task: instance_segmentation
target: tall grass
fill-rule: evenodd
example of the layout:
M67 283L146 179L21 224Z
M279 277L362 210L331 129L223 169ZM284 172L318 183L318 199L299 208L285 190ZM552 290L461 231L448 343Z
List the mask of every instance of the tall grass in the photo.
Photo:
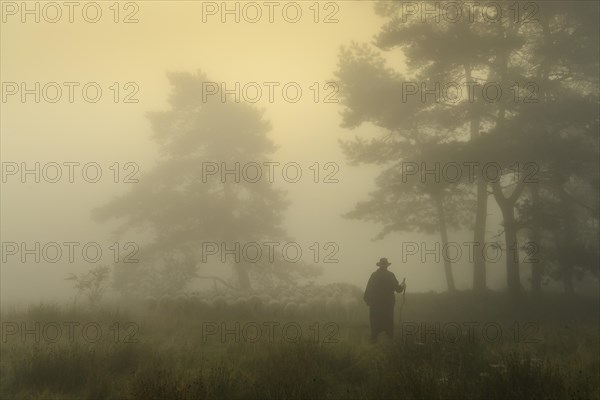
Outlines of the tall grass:
M367 344L368 329L365 325L340 326L340 342L326 343L306 339L293 343L280 340L251 343L205 343L200 340L198 320L158 316L131 315L116 310L99 310L93 313L53 306L41 306L3 316L3 321L71 321L78 318L99 321L104 327L117 319L138 320L141 327L137 344L102 340L96 343L67 342L63 340L54 344L23 342L13 339L2 343L0 363L0 398L7 399L270 399L579 399L600 399L600 331L595 321L569 320L564 314L552 320L551 315L545 315L537 335L542 339L531 343L513 342L509 336L493 343L480 340L421 340L417 337L397 337L394 341L382 339L378 345ZM446 314L418 304L430 321L448 318ZM439 299L424 297L423 301L435 309ZM460 306L461 301L454 299L454 306ZM177 321L166 327L166 321Z

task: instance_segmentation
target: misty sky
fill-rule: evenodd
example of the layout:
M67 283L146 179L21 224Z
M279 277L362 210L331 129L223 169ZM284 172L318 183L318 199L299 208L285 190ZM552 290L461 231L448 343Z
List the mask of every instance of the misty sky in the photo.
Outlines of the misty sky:
M54 104L29 100L22 104L16 95L1 104L1 156L3 162L98 162L106 174L111 163L135 162L140 166L139 179L154 164L158 156L146 112L166 110L169 87L166 73L204 71L210 79L219 82L298 82L305 91L299 103L286 103L278 93L274 103L258 102L273 128L269 135L279 147L271 159L283 163L294 161L306 168L316 162L336 162L340 167L337 184L315 184L306 179L297 184L276 183L287 191L291 204L286 215L286 229L301 244L333 242L339 243L338 264L324 264L323 282L343 281L363 286L379 257L388 257L397 276L407 278L409 291L443 290L445 286L442 264L413 262L401 265L399 249L402 241L435 241L438 237L413 234L394 234L379 242L371 242L381 227L369 223L345 219L340 216L375 188L374 178L380 170L372 166L348 167L337 140L358 135L369 138L378 134L377 127L363 126L353 131L341 128L340 106L336 104L313 103L308 87L314 82L324 83L333 80L340 46L356 42L370 42L383 22L373 11L372 2L338 2L337 23L314 23L305 2L302 10L308 14L296 24L287 23L276 13L276 22L240 23L222 23L216 15L203 24L201 2L139 2L138 23L130 24L114 23L105 3L103 19L95 24L85 23L77 13L75 23L21 23L17 17L10 17L1 27L1 82L60 82L98 82L104 90L101 100L96 104L85 103L77 90L73 105L64 97ZM95 184L83 183L21 183L14 177L1 187L2 242L32 242L96 241L107 247L111 241L110 232L115 225L110 223L100 224L91 220L90 211L129 189L131 184L110 182L110 176ZM67 273L89 269L90 263L22 263L15 256L1 267L1 298L3 302L69 299L75 292L64 279ZM137 104L113 103L109 87L113 82L138 84ZM489 287L501 287L504 282L504 262L488 263ZM458 287L467 287L471 281L471 267L464 263L455 266ZM487 229L491 237L499 232L498 218L490 218ZM394 68L402 68L402 57L397 53L386 56ZM451 240L469 240L469 235L451 232ZM130 234L124 241L142 240Z

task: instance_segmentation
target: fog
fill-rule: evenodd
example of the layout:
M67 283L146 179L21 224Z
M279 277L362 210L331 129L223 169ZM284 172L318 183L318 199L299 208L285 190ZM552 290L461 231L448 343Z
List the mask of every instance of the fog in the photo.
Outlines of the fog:
M335 12L339 22L318 24L306 17L295 24L287 23L282 17L253 24L245 22L221 23L219 16L207 16L207 23L198 23L202 15L201 3L174 7L159 2L145 4L139 12L139 23L118 25L105 17L95 24L65 22L51 23L41 23L24 24L11 22L19 16L8 16L2 27L2 73L4 82L28 82L26 88L35 89L35 82L40 82L40 103L30 93L23 103L19 94L8 96L2 105L2 160L35 169L39 162L40 173L48 162L59 162L63 176L56 184L32 175L7 177L2 189L2 242L26 243L31 248L53 242L99 243L106 254L111 241L111 224L92 222L89 212L135 184L113 183L108 168L115 163L134 163L139 166L139 178L154 165L158 154L146 113L166 109L169 90L167 72L195 72L200 69L213 81L235 91L235 83L259 82L264 94L255 105L265 110L265 118L271 121L272 129L268 135L278 147L271 159L282 164L293 162L301 164L305 177L314 163L336 163L338 183L315 183L306 178L295 184L277 178L274 183L286 191L291 204L285 213L285 229L305 249L311 243L335 242L340 246L335 258L340 262L323 264L322 282L346 282L363 285L378 259L385 256L395 261L393 269L411 283L411 291L443 290L445 283L433 256L425 264L415 257L412 263L402 263L398 247L401 242L434 242L437 236L394 233L379 241L371 241L381 229L375 224L341 217L375 188L374 179L381 169L371 165L349 166L337 142L354 136L375 137L382 129L368 124L353 132L340 127L340 106L335 103L315 103L310 84L332 82L340 46L356 42L370 42L384 20L376 15L371 2L347 2ZM90 268L80 253L71 264L64 253L55 264L42 259L34 263L34 254L24 264L18 256L7 256L2 267L2 303L50 301L62 301L73 296L73 290L64 279L67 273ZM104 177L97 184L81 180L79 165L73 183L68 182L68 168L63 162L100 163ZM298 103L287 101L277 89L270 103L267 88L261 82L298 83L304 92ZM115 82L119 83L123 97L134 89L124 90L124 83L133 82L139 90L132 98L138 103L114 103L115 91L108 88ZM104 92L97 103L88 103L81 94L82 86L96 81ZM46 102L41 89L49 82L57 82L63 93L56 103ZM458 285L467 287L470 277L469 264L456 267ZM490 267L490 286L502 287L502 270ZM498 229L497 211L492 210L488 231L495 234ZM392 53L387 59L403 72L403 57ZM140 242L144 234L133 232L124 241ZM69 87L62 82L73 82L73 102L69 102ZM56 97L54 87L49 87L48 98Z
M486 2L482 3L361 1L319 2L7 2L1 2L0 202L2 346L14 350L12 361L0 365L20 377L21 344L11 341L20 321L41 322L88 318L106 327L127 317L149 349L165 349L177 375L179 388L196 371L200 357L226 354L231 343L223 338L195 354L200 323L203 343L219 321L298 321L299 325L329 321L358 366L382 363L366 341L378 342L372 283L390 261L391 327L379 329L395 340L408 330L401 323L497 322L508 338L520 328L540 341L528 349L540 363L553 363L551 351L569 343L581 352L586 376L596 376L598 324L599 221L598 4L593 2ZM505 370L495 367L452 375L455 367L432 367L431 382L411 377L411 367L426 359L417 353L423 337L412 354L404 347L383 348L382 355L398 354L415 363L399 366L400 381L417 381L434 391L407 388L412 398L462 398L464 387L445 388L446 382L479 382ZM388 397L397 383L353 383L352 370L336 388L350 387L347 392L305 391L260 392L261 379L253 380L255 398ZM26 378L0 381L0 391L10 396L97 396L96 386L44 386L32 371ZM136 369L150 353L136 347L135 379L96 398L162 398L146 382L161 380ZM473 393L497 393L496 398L546 396L541 379L528 374L514 394L492 388L509 387L508 380L481 383ZM491 358L504 353L488 341L482 350L454 349L452 354L477 354L477 361L460 358L459 365L511 365ZM207 381L201 396L179 391L173 398L253 397L244 389L213 387L218 378ZM556 396L572 394L579 383L567 372L557 381ZM580 387L585 398L599 395L596 377ZM318 373L299 386L307 389L325 374ZM284 368L269 358L265 368Z

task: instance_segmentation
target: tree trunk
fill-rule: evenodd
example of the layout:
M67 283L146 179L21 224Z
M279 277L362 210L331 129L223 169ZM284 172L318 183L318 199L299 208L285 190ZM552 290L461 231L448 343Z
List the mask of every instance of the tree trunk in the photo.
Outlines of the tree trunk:
M482 176L477 176L477 206L474 233L474 242L482 246L485 242L485 235L487 212L487 183ZM474 253L473 266L473 289L477 291L483 291L487 288L486 281L486 262L482 251L477 251Z
M477 204L474 229L474 243L478 243L482 246L485 241L485 234L487 214L487 182L479 174L476 178L477 190ZM486 263L482 252L475 252L473 262L473 289L477 291L484 291L486 288ZM470 110L470 140L474 140L480 136L480 119L479 110L472 106ZM466 82L472 82L472 69L469 64L465 64L464 68L465 72L465 78Z
M251 289L251 284L249 275L248 270L249 267L244 261L240 260L241 261L233 264L233 273L235 277L236 283L238 288L245 291ZM231 188L231 184L224 182L223 185L224 197L223 201L227 204L235 204L235 194ZM233 245L241 238L233 236L230 236L231 244Z
M519 266L519 247L517 239L517 225L514 214L514 206L525 186L525 182L522 178L513 192L509 197L505 197L499 180L491 183L493 193L502 213L505 234L506 258L507 280L507 288L510 293L517 294L521 293L522 289L520 281Z
M447 229L445 222L445 213L443 207L443 199L441 193L435 196L437 212L442 243L442 249L447 249L448 241ZM448 257L444 257L444 269L448 290L451 292L456 290L452 269L452 265Z
M563 282L563 287L566 295L569 296L574 296L575 291L573 281L573 277L572 270L569 268L563 270L562 278Z
M541 235L540 219L538 214L539 198L539 189L538 185L531 185L532 204L533 216L531 230L532 228L531 241L539 247L540 243ZM543 273L543 265L539 259L531 265L531 289L534 296L539 296L541 293L541 285Z
M563 189L561 184L559 187L559 196L561 203L563 223L564 223L563 231L564 237L561 250L558 259L562 277L564 290L566 295L570 296L574 295L573 272L574 265L570 254L573 250L576 237L576 230L574 225L575 217L568 197Z
M510 293L518 294L521 290L520 276L519 267L519 245L517 239L517 231L516 222L514 216L514 207L511 205L502 210L505 233L505 240L507 251L506 256L507 278L507 286Z

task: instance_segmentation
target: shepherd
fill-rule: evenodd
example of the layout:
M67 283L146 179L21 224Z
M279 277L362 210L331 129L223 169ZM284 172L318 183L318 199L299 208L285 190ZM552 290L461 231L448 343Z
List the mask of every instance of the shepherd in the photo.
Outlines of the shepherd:
M394 274L387 269L391 265L386 258L382 258L375 264L380 268L371 274L363 298L370 309L371 343L376 343L378 336L381 332L385 332L390 338L393 338L394 325L393 314L394 312L395 298L394 292L401 293L405 290L406 286L404 281L400 284Z

